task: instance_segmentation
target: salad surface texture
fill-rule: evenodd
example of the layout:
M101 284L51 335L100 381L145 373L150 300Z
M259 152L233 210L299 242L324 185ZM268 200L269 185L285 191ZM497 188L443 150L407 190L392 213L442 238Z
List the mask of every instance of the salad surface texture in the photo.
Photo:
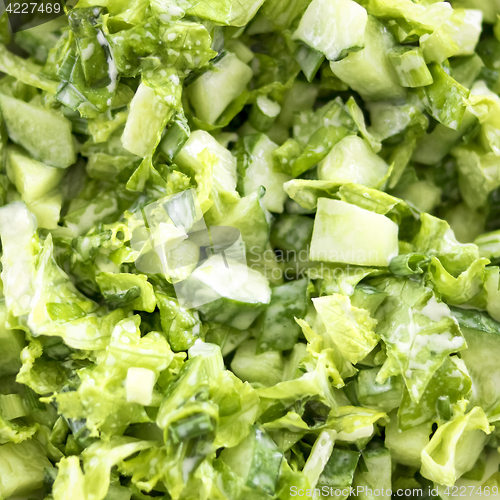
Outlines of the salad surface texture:
M440 499L498 497L500 482L500 174L500 3L496 0L77 0L64 4L52 0L20 16L10 3L0 18L0 492L1 500L34 497L47 500L246 500L435 498ZM49 5L62 15L45 17Z

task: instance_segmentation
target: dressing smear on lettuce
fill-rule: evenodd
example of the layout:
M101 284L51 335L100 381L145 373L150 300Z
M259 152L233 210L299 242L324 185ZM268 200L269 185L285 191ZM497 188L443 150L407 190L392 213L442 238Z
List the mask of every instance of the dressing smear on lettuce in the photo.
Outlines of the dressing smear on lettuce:
M499 495L498 449L500 442L500 43L499 3L494 0L81 0L65 7L65 15L44 24L32 19L13 35L6 12L0 19L0 223L1 254L0 331L0 497L57 500L254 500L321 499L451 498L464 490L468 498Z

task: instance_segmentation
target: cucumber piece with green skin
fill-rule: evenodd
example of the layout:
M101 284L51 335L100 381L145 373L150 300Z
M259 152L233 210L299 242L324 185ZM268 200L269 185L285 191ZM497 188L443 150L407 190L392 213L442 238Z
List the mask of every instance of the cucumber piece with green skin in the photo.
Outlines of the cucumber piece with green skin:
M72 130L71 122L61 115L53 111L41 108L4 94L0 94L0 106L8 134L12 141L22 146L36 159L43 162L47 165L63 169L68 167L76 162L76 154L71 130Z
M312 82L325 58L324 54L310 47L306 44L302 42L299 42L293 56L300 66L308 82Z
M425 134L419 141L416 149L412 157L412 161L426 165L433 165L438 163L445 158L445 157L467 132L471 130L477 123L477 119L468 109L464 115L462 122L458 130L451 129L442 124L438 123L432 132Z
M433 80L425 62L424 57L420 48L408 48L398 47L389 51L389 57L398 75L399 80L402 86L411 88L424 86L432 84Z
M270 495L274 495L276 490L276 486L283 456L273 440L266 432L255 426L246 438L236 447L224 449L220 456L221 460L233 470L237 475L243 479L248 487L261 490Z
M190 129L187 120L184 115L179 114L174 117L165 134L161 141L159 146L161 150L166 156L168 161L172 162L189 138L190 134Z
M154 89L142 83L141 83L130 104L130 112L121 139L124 148L128 151L140 157L145 157L152 152L160 139L160 135L173 111L170 107L158 100Z
M275 213L282 213L284 209L284 204L288 197L282 185L293 178L290 175L274 171L272 153L277 149L277 145L273 142L264 134L259 134L245 137L242 142L241 154L239 154L238 171L243 177L243 182L242 186L244 195L248 195L258 190L260 186L266 187L266 193L263 198L263 203L266 209Z
M26 343L23 332L19 330L11 330L6 328L5 324L7 320L7 308L3 299L0 303L0 318L2 327L0 329L0 377L17 373L21 367L20 354Z
M410 203L420 211L428 213L432 213L437 206L441 203L442 190L434 183L428 180L422 180L411 184L401 189L397 189L392 193L396 196Z
M262 205L264 189L262 187L260 190L242 198L229 206L225 214L222 222L226 228L232 227L238 230L245 245L247 252L253 256L260 256L267 248L269 236L270 215Z
M175 157L174 163L183 168L190 168L197 174L201 173L206 167L202 160L201 154L206 151L212 156L213 179L215 188L220 191L234 192L237 182L236 161L229 150L217 142L215 138L207 132L202 130L196 130L190 134L189 138Z
M290 215L281 215L276 221L271 230L270 240L273 247L277 248L283 251L289 261L288 251L295 254L306 250L311 240L314 222L312 218L306 216L295 214Z
M4 394L0 395L0 410L4 419L10 421L27 416L30 412L28 406L25 402L24 398L20 394L14 393L9 394Z
M198 78L187 88L187 92L189 100L196 113L197 118L207 123L212 124L217 120L230 103L242 93L253 76L251 68L240 60L234 53L228 53L213 65L213 69L206 72Z
M48 229L55 229L58 225L63 199L62 193L60 193L53 191L55 192L50 193L42 198L27 204L28 209L36 218L38 227Z
M63 199L62 193L55 189L46 195L31 202L25 202L19 192L10 192L11 200L9 201L24 202L28 210L34 217L38 228L54 229L58 226Z
M398 255L398 226L386 217L345 202L323 198L319 198L316 218L314 224L310 255L311 261L339 262L358 265L377 266L388 266L392 258Z
M253 340L249 340L240 345L237 350L231 364L231 369L241 380L252 383L256 383L269 387L275 385L283 380L285 365L283 357L280 352L271 350L261 353L256 353L257 341Z
M386 429L386 436L385 443L390 451L392 460L395 462L412 467L420 468L422 451L429 442L432 431L431 423L426 423L418 425L407 431L399 431L397 412L395 411L390 414L390 422Z
M223 358L235 350L244 342L248 339L251 333L250 331L242 331L226 325L217 323L210 323L208 326L208 330L206 334L206 341L219 345L221 349Z
M301 330L294 318L303 318L307 312L307 290L308 282L305 278L283 284L273 288L270 303L265 313L261 333L259 337L259 344L258 351L262 351L273 350L280 351L292 349L296 343Z
M363 185L370 188L378 188L383 181L388 171L389 167L386 162L375 153L364 140L357 136L349 135L336 144L324 160L321 161L318 167L318 176L320 180L329 180L340 184L349 183L354 183Z
M328 495L335 500L344 500L348 498L354 475L360 456L360 452L334 448L316 484L316 488L324 491L325 486L330 492L333 490L333 495Z
M389 450L384 447L374 449L370 449L363 451L363 458L366 469L363 473L359 467L356 473L353 482L353 488L359 492L357 497L361 500L390 499L390 494L386 493L391 490L392 483L391 480L391 455ZM372 496L370 492L376 490L385 492L376 497Z
M111 484L106 495L106 500L130 500L131 496L130 488L122 486L118 484Z
M270 302L271 294L268 280L258 272L249 268L245 264L216 253L194 271L190 278L176 285L177 294L182 305L193 305L200 313L204 321L211 321L225 323L238 329L243 330L247 329Z
M266 132L272 127L281 110L281 106L276 102L263 95L257 97L256 101L253 105L250 113L249 120L250 125L256 130L260 132Z
M64 170L57 168L48 166L43 163L33 159L24 151L19 146L9 146L7 150L7 174L10 180L16 187L25 203L30 203L38 200L43 197L59 185L64 175Z
M246 64L250 63L254 57L252 50L246 46L243 42L237 39L231 39L225 42L225 46L229 52L233 52L240 60Z
M400 406L403 394L404 387L404 383L401 377L390 377L384 383L380 384L375 381L380 368L372 368L374 369L361 370L356 381L356 392L357 398L361 405L381 411L388 412Z
M395 41L387 29L377 20L369 15L365 33L365 47L357 52L351 52L342 60L330 63L330 67L334 75L360 94L363 99L370 101L405 98L407 89L401 86L397 74L390 61L388 53L395 45ZM369 74L369 79L365 76Z
M354 49L364 47L365 41L365 33L368 17L366 9L352 0L313 0L302 17L298 27L292 38L301 40L315 50L325 55L327 59L335 61Z
M365 284L358 284L355 289L353 294L351 296L351 304L355 307L367 310L373 318L378 308L388 295L375 288Z

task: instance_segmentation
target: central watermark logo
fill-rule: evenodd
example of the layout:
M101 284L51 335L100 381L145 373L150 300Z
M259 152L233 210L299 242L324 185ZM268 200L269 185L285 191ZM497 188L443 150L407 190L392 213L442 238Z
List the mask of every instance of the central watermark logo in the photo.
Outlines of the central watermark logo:
M173 285L180 305L186 308L198 307L218 299L222 292L226 293L238 289L243 286L247 279L246 253L245 246L238 229L228 226L207 226L194 188L161 199L135 212L128 222L131 235L131 247L135 254L135 265L138 270L146 274L161 274Z
M309 245L299 250L282 250L257 246L246 248L240 232L236 227L207 225L194 188L180 193L162 198L136 211L129 220L130 242L136 268L140 272L151 275L159 274L165 277L173 286L180 305L186 309L199 308L222 297L233 298L245 296L245 287L257 273L274 284L303 278L322 279L328 282L348 280L358 282L367 274L366 268L355 264L341 264L346 255L336 256L333 263L330 256L325 254L324 262L311 261L309 257L311 250Z

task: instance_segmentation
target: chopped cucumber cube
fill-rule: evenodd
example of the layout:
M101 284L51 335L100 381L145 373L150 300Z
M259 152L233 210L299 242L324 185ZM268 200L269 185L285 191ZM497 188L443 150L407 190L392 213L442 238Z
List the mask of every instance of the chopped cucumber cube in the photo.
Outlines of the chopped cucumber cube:
M243 62L233 53L228 53L215 63L212 70L206 72L198 78L187 89L189 100L195 111L198 118L206 123L213 124L232 101L238 97L246 87L252 76L252 71L250 67Z
M398 226L386 217L341 201L319 198L316 219L315 218L310 254L310 260L320 262L334 262L359 265L376 266L388 266L392 258L398 255Z
M64 169L76 162L76 155L73 137L71 133L71 122L60 114L0 93L0 106L9 137L16 143L22 146L36 159L50 166Z
M138 367L132 367L127 370L127 373L125 383L127 402L137 403L146 406L150 405L152 401L153 390L156 380L156 375L152 370Z

